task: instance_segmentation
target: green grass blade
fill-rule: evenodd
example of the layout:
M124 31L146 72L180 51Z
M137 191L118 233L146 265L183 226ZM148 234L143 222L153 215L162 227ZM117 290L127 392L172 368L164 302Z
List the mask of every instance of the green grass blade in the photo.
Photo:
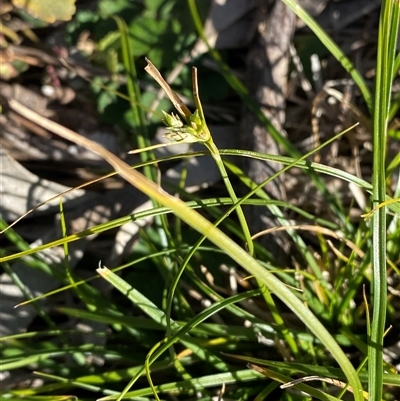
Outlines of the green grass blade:
M127 26L124 20L118 16L115 16L114 19L116 22L120 33L122 54L123 61L126 72L127 86L128 93L131 106L133 127L135 131L135 138L139 148L144 148L150 146L150 141L148 137L146 126L146 120L144 112L141 106L141 96L140 89L138 86L138 79L135 65L133 55L131 50L133 45L130 39ZM146 152L142 152L141 155L142 160L145 161L149 159L149 154ZM147 167L148 172L146 176L150 173Z
M374 208L385 200L386 192L386 179L385 162L388 122L390 106L390 98L393 75L395 54L395 47L399 22L399 1L383 0L380 18L378 44L373 127L373 185L372 204ZM373 316L371 326L371 334L368 347L369 387L369 395L371 400L381 400L383 391L383 345L387 308L386 239L386 207L382 207L374 213L372 222L373 236L372 256L373 260L373 278L371 291Z
M310 15L294 0L281 0L315 33L315 34L330 52L338 61L346 71L350 74L360 90L371 114L373 109L373 101L371 93L363 77L360 73L354 66L350 60L338 46Z
M123 62L126 70L127 88L129 96L132 114L132 118L133 128L135 132L135 137L139 148L144 148L150 146L150 140L148 134L145 114L142 105L141 92L135 64L132 51L134 45L129 35L128 28L124 20L117 15L113 18L116 22L120 33ZM166 248L173 246L173 237L169 234L168 223L164 216L155 216L155 221L162 245ZM150 165L145 165L143 171L145 176L156 183L158 174L156 166ZM167 257L159 261L167 268L163 270L167 275L171 271L173 264ZM154 159L154 155L151 150L146 152L140 152L140 157L143 162ZM160 206L152 199L154 207Z
M215 374L201 377L192 380L163 384L155 387L157 391L163 393L173 392L175 390L185 390L191 394L196 389L200 390L204 388L220 386L225 383L225 385L250 381L259 380L263 377L256 372L246 369L244 370L239 370L235 372L231 372ZM151 395L153 393L151 387L133 391L126 393L125 397L136 399L135 397ZM108 396L100 399L97 401L108 401L117 399L117 396Z

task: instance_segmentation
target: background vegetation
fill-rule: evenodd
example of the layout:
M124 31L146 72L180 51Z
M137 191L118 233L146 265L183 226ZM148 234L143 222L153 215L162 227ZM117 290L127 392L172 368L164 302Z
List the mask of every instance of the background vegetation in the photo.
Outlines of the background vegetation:
M400 237L399 68L398 37L400 2L387 0L351 25L350 33L360 38L369 26L368 46L355 57L347 31L324 29L293 0L282 1L296 13L299 23L294 36L286 101L286 120L283 129L274 128L243 83L251 41L236 49L222 48L207 29L210 2L167 0L105 0L76 2L29 2L1 2L1 114L3 173L1 310L2 399L53 400L79 399L190 400L332 400L345 399L394 400L399 398ZM280 146L281 154L258 153L236 147L241 107L252 110ZM280 163L280 170L256 183L243 171L242 157ZM269 212L279 223L262 233L255 233L245 211L250 205ZM279 178L287 188L287 198L272 199L264 188ZM278 230L288 233L285 259L262 241L279 242ZM157 140L161 124L176 153L148 147ZM146 70L153 64L173 87L161 88ZM197 67L200 101L192 93L192 67ZM251 9L243 15L255 21ZM21 214L25 218L9 227ZM314 16L323 25L322 13Z

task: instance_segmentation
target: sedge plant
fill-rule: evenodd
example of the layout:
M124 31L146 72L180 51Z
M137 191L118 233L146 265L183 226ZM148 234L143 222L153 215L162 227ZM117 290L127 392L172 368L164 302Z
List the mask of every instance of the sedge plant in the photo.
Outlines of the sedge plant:
M233 383L239 384L257 382L260 386L243 394L235 393L234 399L260 401L267 398L281 383L288 398L293 387L322 400L339 400L344 393L357 401L365 399L380 400L383 385L400 386L398 375L381 363L386 311L385 266L397 267L387 256L384 243L388 242L387 252L396 253L396 222L400 214L399 193L392 198L386 194L385 178L399 166L399 158L390 162L387 172L384 164L387 117L394 114L395 104L389 104L390 86L400 62L394 62L394 41L399 9L398 1L383 1L378 76L375 92L370 91L360 74L332 41L294 1L284 1L309 25L343 64L358 85L374 121L375 151L374 179L371 183L339 169L317 163L311 163L292 151L290 144L282 143L290 157L217 149L207 125L198 93L196 71L193 76L195 111L191 111L172 90L150 60L145 70L162 86L178 113L163 113L163 121L169 131L166 136L173 142L203 143L207 151L165 158L169 160L211 154L220 169L230 198L193 200L184 202L168 194L155 182L153 171L146 170L147 179L117 157L100 146L12 101L10 105L15 111L52 132L100 154L124 179L148 195L154 202L152 208L89 229L34 248L29 248L11 229L5 232L14 243L18 252L1 256L0 261L5 263L22 258L34 268L52 270L40 260L39 251L66 244L96 233L100 233L147 216L164 216L172 213L194 229L215 246L199 244L174 249L169 230L165 230L168 247L112 270L101 266L90 280L76 280L70 273L59 290L83 288L80 295L88 309L62 308L61 312L69 316L105 323L126 333L131 343L145 345L146 351L141 362L130 360L129 368L98 373L84 372L67 379L60 374L48 374L52 358L74 353L77 362L82 364L82 356L89 352L101 352L111 361L127 356L89 344L74 348L58 349L43 341L36 351L27 354L25 358L18 358L19 345L31 337L60 333L53 324L45 333L26 333L2 339L11 354L4 357L3 368L11 370L37 363L40 376L54 382L39 389L22 389L7 394L8 397L35 396L62 389L67 392L70 386L93 392L105 400L130 398L144 400L165 397L171 392L194 395L197 390L206 399L212 399L208 389ZM346 237L352 230L341 230L349 225L339 207L332 205L342 225L313 216L294 206L269 199L259 186L247 179L237 166L222 157L236 155L276 161L290 168L294 166L309 172L311 177L326 174L353 184L372 195L374 203L368 217L373 216L373 230L365 226ZM325 229L314 230L321 246L322 261L316 262L314 256L300 240L298 230L311 228L305 225L294 226L280 214L282 228L290 231L312 270L279 269L262 261L263 254L250 234L241 209L245 203L272 208L277 216L284 207L293 210L305 219L311 220ZM191 256L195 251L228 256L258 281L258 288L225 297L201 280L191 265ZM115 274L117 270L126 270L151 259L168 263L178 259L178 269L172 276L166 308L161 308L125 279ZM264 294L263 286L305 324L306 329L279 330L277 326L242 307L242 303ZM203 296L214 301L201 312L188 311L188 315L180 319L172 317L172 297L183 273ZM369 299L354 312L349 305L361 288L371 265L373 259L373 299L371 331L368 344L351 330L355 320L369 310ZM281 362L249 357L238 344L256 340L255 333L279 346L281 340L291 342L288 360ZM89 283L100 276L106 280L142 312L143 317L127 316L114 300L104 300ZM342 267L332 290L324 278L321 267L330 249ZM229 180L226 168L239 176L258 198L238 199ZM253 326L216 324L208 321L222 311ZM157 372L167 372L173 364L180 380L165 383L152 383ZM365 358L355 369L343 349L348 346L355 346ZM230 208L225 214L210 212L214 220L204 218L196 209L207 208L213 210L220 206ZM199 361L215 369L207 374L193 373L190 366ZM220 221L249 247L239 245L217 227ZM129 91L132 104L139 104L138 84L132 78ZM130 77L135 77L131 55L126 51L124 62ZM242 89L225 66L221 71L239 93ZM123 22L117 20L126 50L131 46ZM234 368L218 350L243 363L242 368ZM385 215L390 210L388 225L393 239L385 240ZM164 161L143 158L143 162L133 167L150 166ZM331 333L327 326L342 322L343 328L340 333ZM330 394L330 385L341 387L343 393L336 397ZM236 211L240 228L225 218ZM147 373L149 386L138 386L138 379ZM137 108L137 128L146 124ZM183 352L166 354L178 342ZM332 235L341 245L337 248L325 238ZM344 282L349 282L346 294L337 296ZM149 150L148 143L144 139L139 145L139 150ZM146 341L149 330L159 335ZM192 13L196 2L188 0ZM290 359L290 352L296 356L296 362ZM351 249L350 256L346 255L346 247ZM37 299L27 294L32 303ZM267 302L271 311L274 305ZM368 240L372 231L373 241ZM160 223L166 226L166 218ZM320 386L321 381L329 386Z

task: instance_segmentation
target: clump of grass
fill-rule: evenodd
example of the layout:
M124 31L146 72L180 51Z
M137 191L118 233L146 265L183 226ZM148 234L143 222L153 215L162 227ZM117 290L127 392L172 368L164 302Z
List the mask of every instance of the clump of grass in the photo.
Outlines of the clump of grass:
M33 296L31 300L46 319L49 329L2 338L3 370L33 369L47 382L39 387L5 390L2 395L10 399L67 399L79 389L83 399L203 399L263 400L268 398L337 400L344 398L382 400L384 386L400 386L400 381L390 365L384 364L382 352L389 304L387 298L387 266L396 272L400 250L400 205L392 199L399 197L400 187L391 198L387 192L387 174L399 167L399 162L387 160L385 151L389 118L399 103L398 99L391 103L391 84L400 64L395 52L400 10L398 2L384 1L382 5L375 89L371 92L360 74L335 44L294 1L283 0L314 32L351 75L362 93L373 123L374 175L370 183L346 172L323 164L308 162L307 158L327 144L323 144L304 155L295 154L290 142L286 147L289 156L274 156L238 150L220 150L215 146L203 112L195 79L194 94L196 109L192 114L151 63L147 67L163 86L177 110L179 117L165 113L164 118L172 140L204 143L206 150L190 156L212 155L219 167L229 194L228 198L191 199L186 202L164 192L157 183L157 165L171 158L154 160L148 148L140 166L130 166L100 146L12 101L11 107L37 124L102 156L121 177L150 197L154 203L151 209L94 227L78 234L64 236L59 240L32 249L10 229L5 232L18 251L0 258L11 275L8 263L18 258L31 267L55 275L54 270L40 259L40 251L63 244L66 262L69 255L68 244L94 233L100 233L147 216L154 216L156 226L149 237L144 231L140 244L142 254L134 253L127 263L112 270L100 265L94 278L79 281L68 269L62 278L65 286L57 291L72 290L86 308L58 308L59 313L79 319L105 323L111 328L105 343L72 345L69 336L80 333L78 329L60 330ZM348 182L371 194L372 217L353 227L342 212L340 203L331 204L338 217L334 222L305 212L287 203L269 199L261 184L252 183L235 164L223 158L229 155L277 161L285 166L277 175L293 167L305 170L322 192L327 193L322 176L328 175ZM241 208L244 203L268 208L281 220L282 228L289 233L299 252L292 266L276 266L248 230ZM145 150L149 145L133 59L130 53L131 44L124 21L117 19L122 42L124 64L127 71L128 92L136 125L139 129L139 147ZM242 84L233 76L216 51L210 53L220 65L226 79L238 93L244 94ZM241 178L251 190L246 197L238 198L225 169ZM91 281L101 276L116 289L115 296L106 299ZM319 246L318 253L311 251L299 233L306 230L315 233ZM284 209L294 210L307 224L294 224L285 217ZM194 1L188 0L193 19L203 36ZM88 363L88 354L103 358L104 366L97 367ZM144 176L135 169L144 167ZM106 332L93 333L101 338ZM273 355L265 358L265 349ZM367 282L371 292L363 289ZM336 140L343 132L328 141Z

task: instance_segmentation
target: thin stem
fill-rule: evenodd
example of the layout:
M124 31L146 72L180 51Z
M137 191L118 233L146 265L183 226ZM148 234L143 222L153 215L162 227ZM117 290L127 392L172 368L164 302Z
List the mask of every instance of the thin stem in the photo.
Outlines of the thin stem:
M234 203L238 203L238 199L233 188L228 176L224 163L223 163L218 149L214 143L211 138L211 140L206 142L205 145L209 150L212 156L218 167L222 177L225 185L228 191L229 195ZM249 254L254 256L254 246L250 231L242 208L239 204L236 209L236 212L245 237L248 248Z

